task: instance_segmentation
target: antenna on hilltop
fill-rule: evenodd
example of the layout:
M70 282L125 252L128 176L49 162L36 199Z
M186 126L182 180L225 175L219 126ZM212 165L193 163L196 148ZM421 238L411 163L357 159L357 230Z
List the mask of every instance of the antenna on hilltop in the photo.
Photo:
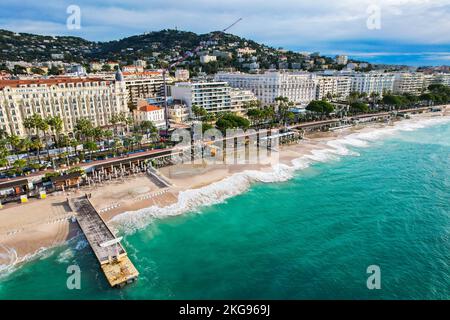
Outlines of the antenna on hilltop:
M243 18L239 18L239 19L229 26L223 30L221 31L224 33L228 30L230 29L241 21L243 20Z
M189 57L194 55L200 51L204 46L201 44L195 48L193 52L189 52L185 54L185 55L175 62L167 67L163 69L163 74L164 96L164 106L166 125L166 135L168 136L169 127L170 127L168 112L167 94L166 73L171 69L179 65L180 64ZM222 30L222 33L224 33L244 19L240 18L226 28ZM214 35L216 34L213 33L208 42L214 40L219 37L219 34Z

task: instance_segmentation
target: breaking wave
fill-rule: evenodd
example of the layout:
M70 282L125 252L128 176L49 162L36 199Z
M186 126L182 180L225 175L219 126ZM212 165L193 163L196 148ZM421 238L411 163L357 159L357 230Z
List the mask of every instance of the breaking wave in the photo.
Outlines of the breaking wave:
M373 142L393 135L402 131L412 131L431 126L450 122L450 116L424 118L415 118L398 122L393 125L379 128L365 128L361 132L351 133L346 136L337 138L321 145L309 153L291 161L291 165L283 164L278 164L266 171L249 170L237 173L220 181L198 189L193 189L180 192L176 203L166 207L153 206L136 211L123 213L110 220L127 234L131 234L140 229L144 228L156 219L180 215L187 212L195 212L204 207L222 203L227 199L243 193L249 189L253 183L273 183L286 181L294 177L296 171L302 170L317 162L324 162L337 160L342 156L358 156L360 154L350 148L365 148L370 146Z

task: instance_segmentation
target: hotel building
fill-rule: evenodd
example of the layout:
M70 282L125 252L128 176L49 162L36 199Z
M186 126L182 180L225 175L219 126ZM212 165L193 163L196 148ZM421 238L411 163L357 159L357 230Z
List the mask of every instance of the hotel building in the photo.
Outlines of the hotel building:
M426 76L422 73L412 73L407 72L403 73L395 73L394 90L395 93L401 93L420 94L427 86Z
M446 74L442 73L441 74L437 74L433 75L432 79L430 84L440 84L448 86L450 86L450 74Z
M342 99L347 97L351 91L351 79L345 76L327 75L318 75L316 79L316 99L319 100L329 97L334 98L338 98Z
M112 114L128 113L126 85L124 81L108 80L97 78L52 78L50 79L16 80L0 80L0 128L11 134L25 136L27 132L23 125L23 120L35 114L45 117L59 116L63 121L63 132L72 132L78 120L85 117L90 120L94 126L107 126Z
M351 91L362 93L369 95L373 93L383 94L385 92L392 92L394 89L395 74L385 73L370 72L368 73L350 73L351 81Z
M281 96L286 97L291 101L300 104L306 104L315 99L316 95L316 83L314 74L300 73L268 72L261 74L247 74L238 72L236 73L218 73L215 78L216 81L222 81L226 82L232 87L252 91L259 100L265 105L274 103L276 98Z
M253 92L249 90L242 90L234 88L231 88L230 93L231 108L233 112L237 113L242 115L246 113L246 105L249 103L253 102L257 102L257 99Z

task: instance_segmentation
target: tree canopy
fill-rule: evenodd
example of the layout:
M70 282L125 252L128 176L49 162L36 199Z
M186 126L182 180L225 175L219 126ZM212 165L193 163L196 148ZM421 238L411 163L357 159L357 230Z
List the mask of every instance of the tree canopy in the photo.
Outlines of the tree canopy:
M223 132L229 129L235 128L246 129L250 126L250 121L245 118L238 116L234 114L229 113L220 117L216 123L216 127Z
M333 112L334 110L334 106L330 103L326 101L318 100L314 100L310 102L306 108L306 110L323 114L329 114Z

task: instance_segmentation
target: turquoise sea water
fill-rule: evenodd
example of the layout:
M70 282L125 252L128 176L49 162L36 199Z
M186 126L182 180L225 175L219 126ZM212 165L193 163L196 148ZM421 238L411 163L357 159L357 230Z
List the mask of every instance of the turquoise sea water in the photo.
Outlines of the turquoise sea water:
M0 280L0 299L314 299L450 299L450 122L412 131L400 131L384 139L371 142L369 147L350 147L360 156L348 156L315 164L297 173L290 181L268 184L256 183L247 192L219 204L180 216L155 221L143 229L125 237L125 246L141 275L138 282L120 290L109 288L89 248L83 245L82 239L76 239L66 246L51 251ZM74 263L81 267L81 290L68 290L66 286L66 268ZM381 290L368 290L366 268L371 265L378 265L381 269Z

